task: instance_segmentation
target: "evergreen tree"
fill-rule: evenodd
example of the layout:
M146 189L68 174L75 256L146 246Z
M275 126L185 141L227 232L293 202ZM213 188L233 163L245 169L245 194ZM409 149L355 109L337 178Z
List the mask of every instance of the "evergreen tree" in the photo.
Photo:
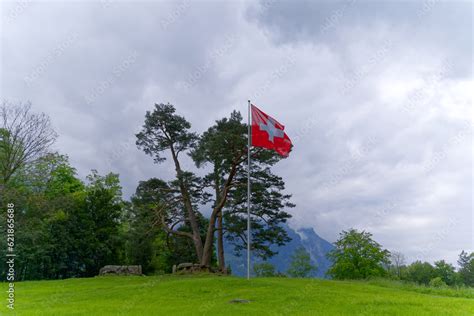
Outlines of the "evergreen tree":
M241 251L247 247L246 233L247 219L247 126L242 123L242 116L235 110L229 117L219 120L202 135L196 147L192 152L192 157L199 168L209 163L209 172L205 178L205 184L214 192L213 199L213 210L210 217L210 223L206 239L206 245L210 247L213 243L214 230L217 232L218 259L220 271L224 271L225 265L223 243L224 235L234 246L235 253L241 256ZM289 241L286 231L280 226L291 216L283 210L295 206L289 202L290 196L282 193L284 189L284 183L281 178L272 173L270 167L282 159L274 152L262 149L252 148L251 154L252 160L251 180L252 184L252 249L254 254L265 259L275 254L269 247L274 244L281 245ZM205 249L205 253L211 249Z
M183 208L186 214L185 218L190 227L192 232L188 235L170 227L166 222L171 220L170 216L166 219L164 207L163 208L163 216L165 224L163 228L167 229L167 232L182 236L187 236L193 241L197 257L202 264L203 247L197 215L198 210L193 205L190 186L199 181L195 175L182 169L180 161L180 154L187 152L195 147L196 142L198 138L196 134L189 131L191 124L185 118L175 114L175 110L173 106L169 104L156 104L153 112L147 111L144 124L141 132L136 135L137 139L136 143L138 147L143 149L145 153L153 157L156 163L160 163L166 160L162 153L167 150L170 154L176 171L176 178L175 182L179 190L180 198ZM165 207L175 209L177 205L173 202Z
M224 236L233 243L237 254L246 247L247 240L245 236L246 226L246 180L247 126L243 124L241 115L234 111L230 117L218 121L200 137L189 131L191 125L183 117L176 115L173 105L156 104L153 112L147 112L143 129L137 136L137 145L154 158L157 163L164 161L163 152L168 151L173 160L176 173L175 180L166 183L166 187L162 187L162 202L157 209L161 215L160 224L167 233L190 238L193 242L198 260L203 267L210 267L214 252L214 238L216 231L219 254L220 270L225 271L223 240ZM282 245L289 240L285 230L279 224L283 223L291 216L282 209L293 206L289 201L290 196L282 193L284 186L282 179L271 172L270 167L282 159L273 152L261 149L252 149L252 181L253 185L252 204L252 243L255 254L264 258L275 254L269 247L273 244ZM203 178L197 177L194 173L182 170L179 153L189 153L199 168L208 163L210 172ZM213 192L212 209L208 222L203 226L199 221L199 205L205 205L209 200L209 191ZM177 228L184 224L192 230L188 233L181 232ZM204 227L206 233L204 239L199 235Z

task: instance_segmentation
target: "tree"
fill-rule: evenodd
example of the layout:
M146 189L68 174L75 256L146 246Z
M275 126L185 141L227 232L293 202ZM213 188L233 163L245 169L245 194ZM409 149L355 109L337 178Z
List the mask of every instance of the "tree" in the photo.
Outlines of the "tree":
M309 277L312 272L317 270L317 268L311 264L311 259L309 253L302 247L298 247L295 251L291 258L290 266L287 272L289 276L297 278L304 278Z
M208 228L204 248L203 261L206 265L212 252L212 248L214 244L215 225L217 220L218 248L219 267L221 271L225 271L225 262L223 244L223 235L224 235L222 211L226 203L236 175L242 164L245 160L246 146L245 127L241 122L241 117L239 113L234 112L229 120L225 119L216 122L216 125L208 129L199 140L196 148L190 153L198 168L202 166L206 163L211 163L213 167L205 179L208 186L212 187L214 192L213 207Z
M332 266L327 273L336 279L362 279L374 276L382 276L386 275L385 267L389 262L390 251L381 248L383 247L372 239L372 234L364 231L360 232L354 229L348 231L344 231L340 234L340 238L335 242L335 249L328 254L328 258L334 262Z
M247 150L247 127L242 121L242 115L234 110L229 117L219 120L202 135L191 155L197 166L210 165L209 172L203 180L206 185L213 194L213 210L210 217L204 252L210 254L213 244L214 231L217 231L217 242L219 269L225 273L224 242L224 237L234 245L236 255L240 255L242 250L247 247L246 233L247 217ZM279 225L291 216L282 210L286 207L295 206L289 202L290 196L281 193L284 189L284 183L281 178L271 173L270 167L282 159L271 151L260 149L252 148L252 207L251 211L252 231L252 249L254 254L265 259L271 257L274 253L269 246L273 244L281 245L289 240L285 230Z
M399 252L393 251L395 252L391 252L391 257L390 255L391 261L391 265L393 268L396 276L400 279L402 278L402 268L404 267L405 263L405 256L400 252Z
M197 259L193 244L189 238L184 238L165 232L159 223L163 220L162 214L156 211L167 197L162 195L166 190L163 188L169 188L166 182L157 178L153 178L146 181L141 181L138 186L135 193L132 197L132 203L130 211L129 251L129 259L131 264L141 264L145 274L157 272L171 272L172 265L187 262L196 262ZM183 233L190 233L190 227L186 225L182 225L176 230ZM201 237L205 237L205 231L201 230ZM200 215L198 221L205 221Z
M272 173L270 166L276 163L274 159L278 161L281 157L276 157L274 153L258 148L251 151L252 160L251 173L251 208L250 212L251 218L251 244L252 254L265 260L273 256L277 253L271 245L281 246L290 241L286 231L282 225L292 216L283 210L296 206L290 202L291 195L284 194L285 184L282 178ZM240 256L247 247L247 175L243 167L236 176L235 181L229 193L228 203L224 208L224 218L226 238L234 247L235 255Z
M56 202L56 211L53 217L47 220L46 231L46 240L43 246L47 249L49 272L45 278L95 277L102 266L110 264L119 264L125 260L124 247L124 237L120 227L123 215L123 204L118 176L111 173L102 177L94 170L87 178L87 182L82 190L71 193L61 193Z
M94 170L85 184L77 178L76 170L70 165L67 156L46 152L37 157L31 156L16 168L7 179L9 185L2 187L1 198L16 204L15 223L18 228L15 235L16 246L15 250L17 257L15 261L17 280L50 279L92 276L97 275L100 267L107 264L125 264L123 211L125 204L121 197L121 190L118 175L110 174L102 177ZM11 132L1 128L0 155L2 165L8 158L9 153L21 152L25 146L20 141L18 146L12 146L17 140L11 137ZM5 240L0 240L0 254L5 256L6 252ZM30 124L28 120L24 121L20 114L15 122L23 124ZM21 126L17 129L30 131L31 126ZM0 221L0 230L5 230L5 221ZM6 270L2 266L0 274L5 276ZM5 216L6 209L1 209L2 215ZM16 152L10 148L17 148Z
M272 277L276 275L275 268L271 263L266 262L262 262L260 263L256 263L253 265L253 269L256 276L259 277Z
M454 266L450 264L445 262L444 260L439 260L441 261L436 261L434 264L434 274L435 276L440 278L444 283L450 286L454 285L456 282L456 274Z
M178 236L193 239L197 259L203 267L210 267L214 253L215 235L217 231L217 239L220 271L225 272L225 262L223 244L224 236L234 244L237 254L246 247L244 218L246 198L246 184L247 178L245 166L247 147L247 126L243 124L241 115L237 112L233 112L230 117L218 121L200 137L189 131L191 125L183 117L176 115L173 105L156 104L153 112L147 112L143 129L137 136L137 145L154 158L157 163L164 162L163 152L168 151L173 160L176 173L175 180L164 183L159 194L163 197L160 204L156 209L161 214L159 223L166 232ZM281 159L271 151L259 149L252 149L252 158L255 162L252 167L252 182L254 186L252 201L254 205L252 212L252 243L255 254L264 258L275 254L270 249L271 244L283 244L289 240L285 230L279 225L291 216L282 209L294 206L288 201L291 196L280 193L284 188L284 183L281 178L272 174L269 168ZM198 168L210 163L209 173L203 178L197 176L193 173L182 169L180 159L180 153L186 153L190 155ZM207 224L200 219L199 205L206 205L211 196L208 192L212 192L212 208ZM188 226L191 232L184 232L176 229L183 225ZM204 227L206 233L204 239L199 235Z
M36 114L31 112L31 105L27 103L12 104L4 101L0 108L0 189L8 183L14 173L27 164L33 162L47 153L50 147L55 141L57 136L51 126L50 119L44 113Z
M459 256L458 263L460 268L459 269L459 274L463 283L467 286L469 286L474 287L474 253L469 254L463 250Z
M135 193L131 198L131 203L128 214L129 218L128 220L130 225L128 243L127 247L129 255L129 264L141 264L143 273L148 274L155 272L156 267L152 264L157 262L156 257L157 255L165 259L161 259L167 262L168 252L157 254L155 247L157 239L163 240L164 231L158 226L149 224L156 221L155 214L155 209L160 201L159 191L154 191L159 187L165 183L161 180L153 178L147 181L140 181Z
M176 183L178 187L181 200L183 207L186 212L185 221L191 228L191 235L181 233L171 228L167 225L164 225L168 232L178 235L190 237L193 242L198 260L202 263L203 251L203 244L200 235L199 225L197 219L197 210L191 199L190 186L200 180L191 173L185 172L182 168L179 159L180 154L194 148L198 138L196 134L189 132L191 125L185 118L175 114L175 110L173 106L169 104L155 104L155 108L153 112L147 111L145 117L145 122L141 132L136 135L137 139L136 143L139 148L143 149L145 153L153 157L156 163L161 163L167 159L163 156L163 151L169 151L174 164L176 175ZM180 220L171 225L171 227L178 225L184 221Z
M120 228L124 213L124 204L122 198L122 190L118 174L110 173L104 176L99 175L96 170L92 170L91 174L87 176L88 183L86 187L85 210L85 217L80 219L85 221L83 225L91 230L90 234L91 238L87 238L88 243L85 247L87 258L89 263L85 267L85 276L94 276L98 274L100 268L106 265L115 264L124 260L124 251L123 238Z
M434 268L430 263L426 262L417 261L410 264L407 268L407 280L421 284L428 285L431 280L436 277Z
M57 278L73 276L76 270L70 270L68 265L68 251L76 246L76 242L72 237L67 223L70 219L69 214L79 206L84 198L84 185L76 176L74 168L70 166L67 156L55 153L46 155L29 164L17 170L10 180L9 184L5 191L8 200L13 202L21 212L16 212L15 221L17 226L24 228L16 230L17 276L18 280L34 279ZM84 235L78 238L83 239ZM72 274L67 274L69 270Z

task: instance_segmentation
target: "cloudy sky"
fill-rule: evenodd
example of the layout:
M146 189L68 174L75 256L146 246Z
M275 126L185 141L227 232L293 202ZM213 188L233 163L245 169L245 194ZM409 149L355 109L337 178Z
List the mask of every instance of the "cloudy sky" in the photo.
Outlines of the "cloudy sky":
M311 226L326 240L335 241L340 231L351 227L368 230L386 248L403 252L410 262L417 259L432 261L445 258L454 263L461 250L474 250L472 205L473 187L472 159L473 151L472 2L436 1L370 1L349 0L340 2L294 1L145 1L98 0L70 2L50 1L1 2L1 98L13 101L31 101L35 111L48 113L60 136L54 149L68 155L82 178L93 168L103 173L112 171L120 173L126 196L132 194L138 182L154 176L168 178L173 174L169 165L154 165L152 159L137 149L133 135L141 127L145 111L151 109L154 103L172 103L192 124L195 131L202 132L214 121L236 109L245 113L248 99L283 123L295 145L292 155L274 169L284 177L296 205L291 223L294 228Z

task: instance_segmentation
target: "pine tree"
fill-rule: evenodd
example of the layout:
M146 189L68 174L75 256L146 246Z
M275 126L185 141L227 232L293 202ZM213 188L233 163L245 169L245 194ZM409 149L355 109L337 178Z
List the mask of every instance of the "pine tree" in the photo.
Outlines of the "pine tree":
M246 167L247 145L247 127L242 121L242 116L237 112L233 112L230 117L218 121L200 137L190 131L191 125L183 117L176 115L173 105L156 104L153 112L147 112L143 129L137 136L137 145L154 158L156 164L164 161L163 153L167 150L172 158L176 172L175 179L166 183L161 189L162 200L156 211L161 214L159 225L168 233L192 239L195 247L196 256L203 267L210 267L214 252L214 239L217 231L219 265L220 271L225 271L224 244L223 239L227 238L234 245L237 255L246 247L246 193L247 174ZM284 183L282 179L272 173L270 168L282 158L271 151L253 148L251 154L254 162L252 166L252 181L253 185L252 198L252 245L256 255L266 258L276 253L271 248L272 244L282 245L289 240L285 230L280 225L291 216L283 210L294 205L289 202L291 196L283 193ZM208 174L201 178L194 173L181 168L180 157L182 153L190 154L198 168L207 165ZM199 208L204 206L209 200L212 191L212 211L205 226L198 220L200 216ZM188 233L177 230L182 225L187 225L192 230ZM200 233L203 228L206 232L205 238L201 238Z

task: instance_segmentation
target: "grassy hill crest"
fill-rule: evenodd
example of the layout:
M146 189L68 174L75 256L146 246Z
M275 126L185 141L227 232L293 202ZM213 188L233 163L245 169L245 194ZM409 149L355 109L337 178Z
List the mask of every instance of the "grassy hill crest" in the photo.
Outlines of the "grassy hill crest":
M149 277L101 277L85 279L73 279L50 281L38 281L20 282L16 284L16 306L15 311L17 315L243 315L432 315L474 315L474 290L433 289L403 285L387 281L337 281L317 279L262 278L249 280L233 277L220 277L207 275L195 276L164 276ZM230 303L237 299L248 300L248 303ZM3 305L0 309L1 314L10 315ZM2 283L2 290L6 290L6 283Z

